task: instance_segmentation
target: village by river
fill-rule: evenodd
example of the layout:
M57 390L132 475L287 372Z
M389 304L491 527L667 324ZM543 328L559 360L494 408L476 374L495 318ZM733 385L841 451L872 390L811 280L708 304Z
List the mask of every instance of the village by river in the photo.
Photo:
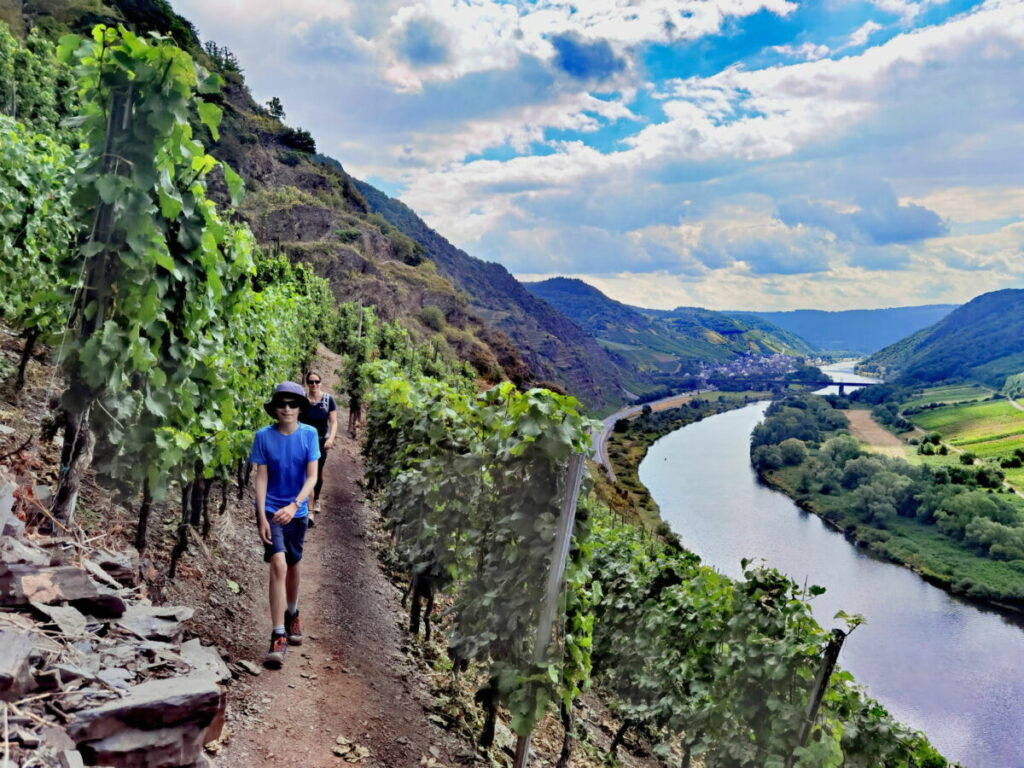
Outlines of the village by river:
M666 436L652 446L640 467L640 478L660 506L662 516L685 544L708 564L729 575L741 576L741 558L760 558L802 583L822 585L828 591L813 601L814 613L823 626L840 626L832 618L838 610L865 615L867 622L848 639L839 662L900 720L925 732L942 753L969 768L1024 768L1024 620L960 600L931 585L910 570L870 556L785 496L761 483L749 464L749 434L763 417L767 401L697 422ZM843 364L823 369L835 380L851 381L852 366Z

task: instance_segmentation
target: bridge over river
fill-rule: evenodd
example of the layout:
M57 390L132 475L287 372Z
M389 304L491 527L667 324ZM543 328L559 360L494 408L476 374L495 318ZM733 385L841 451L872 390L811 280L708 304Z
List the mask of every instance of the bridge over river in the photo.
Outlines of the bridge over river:
M732 389L741 384L744 389L755 390L795 384L807 386L816 389L827 387L837 387L840 395L845 394L845 387L861 387L877 385L880 381L825 379L810 381L800 381L791 379L779 378L751 377L718 377L707 379L707 384L717 386L727 385Z

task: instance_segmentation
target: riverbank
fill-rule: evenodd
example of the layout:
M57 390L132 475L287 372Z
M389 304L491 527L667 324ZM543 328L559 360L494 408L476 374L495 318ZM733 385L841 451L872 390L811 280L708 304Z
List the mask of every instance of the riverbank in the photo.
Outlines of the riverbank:
M951 466L935 468L913 465L902 459L867 451L850 433L846 412L817 399L791 398L774 403L752 435L751 462L762 481L786 494L800 507L822 518L854 542L891 561L908 567L935 585L961 596L1016 610L1024 608L1024 550L1016 549L1018 540L1024 540L1024 505L1018 497L1002 488L1002 476L988 467Z
M830 527L839 532L852 544L866 549L876 556L909 569L931 584L952 594L1003 610L1024 614L1024 599L1011 595L1020 589L1022 573L1007 563L978 557L967 553L931 526L903 519L893 521L884 530L865 525L851 515L844 514L834 505L835 499L797 491L799 467L757 473L762 482L787 496L801 509L818 517Z
M658 505L639 478L638 470L649 449L658 439L687 425L699 421L708 416L726 412L771 397L770 392L719 392L715 391L676 397L656 405L648 411L638 411L617 421L618 428L611 431L607 440L607 451L614 484L602 480L598 483L602 497L620 515L664 536L671 532L660 516Z

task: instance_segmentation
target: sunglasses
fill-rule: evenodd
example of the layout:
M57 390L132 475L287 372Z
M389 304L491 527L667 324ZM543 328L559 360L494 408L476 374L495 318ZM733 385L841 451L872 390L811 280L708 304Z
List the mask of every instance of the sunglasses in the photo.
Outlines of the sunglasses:
M306 383L310 385L319 385L321 382L321 380L316 380L308 379L307 378Z
M279 408L290 408L299 409L300 405L299 401L295 400L280 400L277 406Z

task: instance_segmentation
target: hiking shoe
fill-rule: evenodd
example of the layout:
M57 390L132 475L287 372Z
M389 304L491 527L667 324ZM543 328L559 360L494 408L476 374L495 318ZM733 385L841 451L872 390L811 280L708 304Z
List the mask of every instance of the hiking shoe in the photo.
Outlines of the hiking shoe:
M313 511L318 515L321 511L321 505L320 501L317 501L314 506L314 510Z
M288 645L288 640L286 635L272 634L270 647L264 659L264 665L269 668L274 669L280 669L283 663Z
M309 511L307 514L307 528L313 528L315 524L314 517L314 511Z
M288 643L292 645L301 645L303 639L301 619L298 611L293 615L286 612L285 619L285 624Z

